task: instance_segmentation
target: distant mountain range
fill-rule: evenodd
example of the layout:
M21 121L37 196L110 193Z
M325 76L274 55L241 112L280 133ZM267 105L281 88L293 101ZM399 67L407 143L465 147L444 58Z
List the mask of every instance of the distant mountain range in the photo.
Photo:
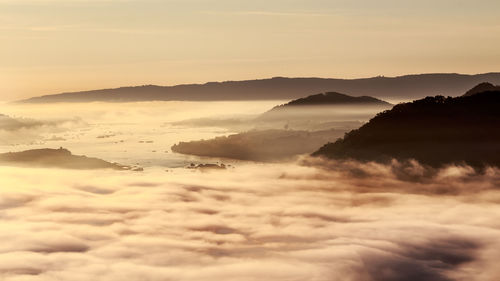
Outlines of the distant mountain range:
M312 94L332 91L349 93L356 96L371 96L386 99L411 99L420 98L429 95L443 95L456 96L479 83L486 82L500 84L500 73L487 73L474 75L454 74L428 74L410 75L395 77L378 77L358 79L293 78L276 77L269 79L240 81L212 82L204 84L195 84L171 86L160 86L150 85L65 93L31 98L19 102L32 103L77 102L92 102L96 101L109 102L156 101L209 101L232 100L287 100L300 98Z
M441 96L429 97L409 103L399 104L395 106L390 110L382 112L361 127L346 134L344 138L325 145L312 155L331 158L384 161L394 158L402 160L409 159L415 159L422 163L433 166L440 166L450 163L465 163L477 167L483 167L489 165L500 166L500 91L494 88L489 87L492 91L477 92L469 91L463 96L454 98ZM474 88L477 90L485 85Z

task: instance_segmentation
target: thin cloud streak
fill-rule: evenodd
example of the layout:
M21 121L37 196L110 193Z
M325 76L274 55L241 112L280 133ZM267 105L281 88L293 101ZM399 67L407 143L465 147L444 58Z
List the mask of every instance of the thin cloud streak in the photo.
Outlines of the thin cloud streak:
M236 15L234 16L243 15L254 16L287 17L322 17L333 16L334 14L315 12L303 11L305 12L293 12L295 11L286 12L264 11L265 10L257 11L251 11L253 10L245 11L218 11L208 10L206 11L200 11L199 14L220 15Z

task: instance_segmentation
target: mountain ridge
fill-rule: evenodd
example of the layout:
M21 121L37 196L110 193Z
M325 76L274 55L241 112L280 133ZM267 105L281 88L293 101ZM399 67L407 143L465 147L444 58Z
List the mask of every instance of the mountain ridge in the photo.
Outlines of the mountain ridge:
M395 158L399 160L405 160L414 159L424 164L432 166L439 166L455 163L464 163L476 167L483 167L487 165L500 166L500 133L498 129L500 122L500 91L488 91L467 96L454 97L433 96L407 103L398 104L391 109L378 114L363 126L346 134L344 138L325 145L312 155L343 159L349 158L366 161L385 161Z
M391 104L382 100L369 96L353 96L336 92L327 92L313 95L293 100L285 104L274 107L275 108L285 107L290 106L331 105L340 105L363 104L370 104L391 105Z
M312 94L323 92L346 92L356 96L372 96L378 98L419 98L429 94L436 95L448 95L455 96L466 91L478 83L488 82L500 85L500 71L480 74L435 73L425 74L415 74L392 77L377 76L377 77L353 79L323 78L298 78L276 77L265 79L246 80L238 81L210 82L202 84L184 84L169 86L147 85L63 93L40 96L18 101L22 103L86 102L123 102L146 101L211 101L234 100L267 100L296 99Z
M484 92L489 91L500 91L500 86L491 84L492 83L484 82L477 85L465 93L463 96L469 96Z
M323 119L326 120L332 117L335 111L350 109L356 111L370 108L378 111L386 109L392 105L392 104L376 98L368 96L361 96L357 97L335 92L326 92L305 97L293 100L287 103L276 106L260 115L256 120L267 121L285 121L300 120L304 121L309 120L319 120Z

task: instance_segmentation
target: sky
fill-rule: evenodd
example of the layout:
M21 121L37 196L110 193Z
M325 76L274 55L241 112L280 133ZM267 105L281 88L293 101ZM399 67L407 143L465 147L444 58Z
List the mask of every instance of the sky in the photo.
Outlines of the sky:
M52 93L145 84L171 85L183 83L202 83L210 81L239 80L278 76L355 78L381 75L392 76L413 73L454 72L463 73L478 73L500 71L500 1L496 0L423 0L419 1L385 0L257 0L251 1L227 0L0 0L0 100L11 100Z

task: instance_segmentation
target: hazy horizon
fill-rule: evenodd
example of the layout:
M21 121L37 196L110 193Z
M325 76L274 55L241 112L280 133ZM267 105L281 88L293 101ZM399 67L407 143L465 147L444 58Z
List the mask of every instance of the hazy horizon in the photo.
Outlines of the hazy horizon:
M0 5L0 21L2 25L0 39L1 78L0 93L3 100L12 100L53 93L146 84L169 85L212 81L241 80L277 76L350 78L438 72L481 73L499 71L500 63L497 47L500 42L500 27L495 20L496 13L500 8L498 1L483 0L478 2L445 0L416 2L385 0L374 3L368 0L348 1L296 0L254 1L250 2L222 0L158 1L110 0L77 1L45 0L1 0Z
M479 83L488 82L495 84L500 84L500 72L470 73L458 73L454 72L446 73L432 72L434 73L419 73L403 74L395 76L382 76L345 78L339 77L296 77L276 76L263 78L236 80L214 81L207 81L199 83L185 83L168 85L152 84L124 85L115 87L80 89L72 91L48 93L36 96L30 96L25 99L5 100L0 99L4 103L14 102L69 93L82 93L115 90L125 90L136 87L138 91L126 93L128 99L134 96L140 101L142 93L141 86L155 86L159 87L156 98L143 100L148 101L170 100L175 101L201 101L262 100L288 101L320 93L337 92L355 97L364 96L375 97L394 104L405 102L427 96L437 95L454 96L460 95L470 88ZM287 85L278 83L274 85L268 85L267 90L273 91L271 98L246 92L238 93L242 89L237 86L233 90L230 86L225 90L232 89L232 98L225 97L219 93L213 96L214 92L208 88L204 89L199 88L192 91L184 91L173 93L161 92L161 88L166 89L181 86L214 86L215 84L256 82L272 80L276 78L282 78L286 80L304 80L313 79L348 82L356 82L351 85L335 85L315 87L303 85L305 88L289 88L287 93L279 93L287 90ZM420 89L416 96L415 91L420 88L418 79L423 77L431 77L436 80L432 82L435 88ZM81 96L83 102L100 101L108 102L113 100L95 99L96 95L87 99ZM388 78L384 84L376 82L376 78ZM447 78L458 78L459 87ZM363 81L373 79L373 84L369 85ZM412 83L408 80L404 80L409 77L417 80ZM400 86L411 92L401 91ZM199 99L201 93L207 99ZM352 86L359 87L353 92ZM496 75L499 77L480 77ZM249 85L240 84L239 86L248 87ZM256 89L262 87L255 83ZM70 99L61 102L72 102ZM196 97L190 97L193 93ZM399 90L397 95L393 96Z

